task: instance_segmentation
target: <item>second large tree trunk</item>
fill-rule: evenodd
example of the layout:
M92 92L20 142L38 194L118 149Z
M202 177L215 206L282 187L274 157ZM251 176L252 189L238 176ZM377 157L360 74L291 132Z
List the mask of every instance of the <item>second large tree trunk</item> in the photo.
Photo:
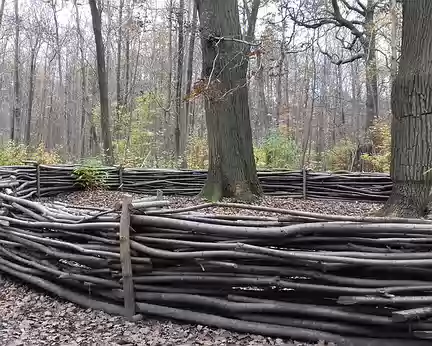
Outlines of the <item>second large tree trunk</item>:
M247 48L244 44L232 40L241 36L237 1L227 0L197 0L197 6L201 26L203 65L202 67L206 117L209 151L209 166L208 177L202 192L203 196L214 201L224 197L234 197L239 199L248 200L262 192L258 180L253 152L250 118L248 103L247 72L248 65Z
M392 92L392 110L393 114L392 131L392 157L391 174L394 184L392 194L383 211L385 215L408 217L419 217L424 216L427 210L431 188L431 175L429 171L432 167L432 66L430 62L432 51L432 1L428 0L420 0L416 1L406 0L403 5L403 23L401 56L399 70L394 82Z

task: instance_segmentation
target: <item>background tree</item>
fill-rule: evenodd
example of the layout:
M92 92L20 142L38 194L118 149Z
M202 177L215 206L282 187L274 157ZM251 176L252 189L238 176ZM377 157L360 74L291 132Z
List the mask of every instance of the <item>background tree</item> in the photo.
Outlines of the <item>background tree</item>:
M241 40L256 42L261 45L239 47L238 53L246 51L248 99L254 154L259 168L300 168L304 152L305 166L317 170L357 169L389 171L390 78L400 54L401 5L390 7L390 1L383 1L374 12L374 26L376 34L376 73L378 89L378 116L366 134L364 130L367 111L366 59L360 58L348 64L333 65L336 59L347 59L363 50L358 41L352 50L342 48L353 38L350 30L328 24L316 29L310 29L295 23L289 16L291 10L301 9L306 18L317 20L326 8L332 12L332 1L303 0L279 1L241 0L237 13L241 18ZM152 0L140 1L124 0L122 9L119 1L99 0L95 2L103 14L101 18L101 35L105 53L105 67L108 84L108 108L116 110L110 117L114 161L130 166L178 168L175 143L176 108L180 106L182 163L190 168L208 169L207 128L205 118L205 98L200 92L202 69L201 33L195 23L193 0L184 2L183 12L180 0ZM104 153L101 123L100 96L96 50L90 7L85 1L17 0L19 7L29 9L19 13L18 53L19 65L15 57L15 1L5 2L0 31L0 39L3 49L0 54L0 151L10 148L11 127L15 108L15 85L20 84L19 103L22 127L16 145L26 145L26 150L33 151L38 147L57 153L63 162L82 162L101 163ZM339 0L341 14L351 20L361 20L361 16L348 8ZM358 145L363 143L371 155L356 154ZM34 55L32 70L31 58L36 36L40 47ZM118 96L121 95L122 111L117 113ZM183 33L183 49L179 49L178 38ZM30 120L30 143L25 139ZM179 30L179 19L183 20L183 30ZM183 53L181 73L178 62ZM358 158L359 165L353 165L353 157ZM346 4L355 5L356 0L350 0ZM20 71L15 79L15 66ZM181 94L177 93L180 78ZM33 74L33 87L29 84Z
M114 156L111 133L110 122L110 111L108 93L108 81L105 60L105 53L102 38L101 16L101 12L98 8L95 0L89 0L91 11L96 50L99 88L100 98L100 112L101 134L104 152L105 164L110 165L114 165Z

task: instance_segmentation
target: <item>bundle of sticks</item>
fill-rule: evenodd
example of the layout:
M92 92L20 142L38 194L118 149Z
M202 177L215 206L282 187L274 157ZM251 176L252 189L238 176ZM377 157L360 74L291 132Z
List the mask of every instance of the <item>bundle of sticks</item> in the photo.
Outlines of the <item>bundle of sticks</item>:
M294 197L340 199L378 202L388 200L392 187L392 182L388 174L376 173L326 172L282 171L262 171L257 173L265 194L277 197ZM109 167L93 168L99 172L106 189L113 190L121 190L129 193L154 194L158 189L166 195L175 195L194 196L200 192L206 180L207 172L200 170L144 169ZM37 166L24 166L4 167L0 172L0 176L9 180L11 175L18 184L15 188L16 195L21 197L42 196L54 196L61 192L78 191L81 187L74 172L79 166L73 165L39 165Z
M132 201L130 221L130 255L136 313L143 315L170 319L251 333L310 341L326 340L341 345L366 345L372 339L387 340L393 345L402 340L404 344L423 345L421 339L432 339L432 274L432 223L426 220L392 219L327 215L230 203L207 204L179 209L169 209L167 201L153 199ZM110 209L79 207L56 202L44 204L0 193L1 206L0 225L0 271L42 288L51 293L86 307L100 309L113 314L124 314L125 295L119 236L120 221L119 204ZM209 206L258 210L268 216L217 215L204 212Z

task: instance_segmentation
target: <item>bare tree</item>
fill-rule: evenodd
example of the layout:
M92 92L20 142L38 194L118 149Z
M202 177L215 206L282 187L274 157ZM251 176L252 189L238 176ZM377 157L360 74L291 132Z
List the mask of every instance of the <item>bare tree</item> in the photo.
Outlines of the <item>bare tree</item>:
M104 156L104 161L106 165L114 165L114 157L110 124L110 112L108 92L108 82L103 41L102 37L101 18L101 13L96 4L96 0L89 0L91 12L93 27L96 49L97 61L98 79L100 99L100 112L101 136L103 144Z
M181 107L182 103L182 96L183 74L184 50L184 16L185 4L184 0L179 0L179 7L177 11L178 33L177 67L176 97L175 102L176 100L175 117L175 149L176 159L177 163L180 163L180 166L186 168L186 163L184 155L185 153L185 148L182 144L181 137L186 135L184 126L184 122L182 118L182 111Z
M1 28L3 17L5 5L6 0L1 0L0 9L0 26Z
M41 43L41 38L40 33L41 32L37 31L34 38L30 33L30 48L31 52L30 57L30 64L28 92L28 99L27 122L25 130L25 136L24 140L26 145L29 146L31 141L31 129L32 119L33 105L35 89L34 84L36 69L37 58Z
M192 9L193 13L192 20L191 31L189 40L188 55L187 65L186 80L186 86L185 93L186 97L185 108L185 114L187 123L189 123L190 110L190 106L191 102L190 97L192 87L193 69L193 60L194 56L195 42L197 26L197 22L198 16L196 7L195 0L191 0L192 4ZM193 129L191 129L192 134Z
M356 0L354 4L347 0L331 0L332 10L325 9L312 15L306 13L299 7L296 11L290 8L290 16L297 24L307 28L316 29L320 27L327 26L337 30L336 37L341 43L342 47L353 53L347 58L341 58L334 54L322 50L322 52L331 58L332 62L337 65L350 63L358 59L364 59L366 67L366 89L367 93L366 102L366 110L365 129L370 127L378 116L378 89L377 72L376 49L376 42L375 13L378 7L382 4L383 0ZM349 43L339 34L339 28L343 28L351 33L352 39Z
M16 142L20 142L21 130L21 115L20 74L20 34L20 26L19 9L18 0L15 0L14 3L15 25L15 41L14 56L15 60L14 65L14 106L12 115L11 128L11 140Z
M122 103L123 103L121 91L121 74L122 68L121 70L122 45L123 35L122 37L123 32L122 27L123 29L123 16L124 0L120 0L118 11L119 11L118 24L117 47L117 55L116 78L116 97L117 101L116 108L116 121L117 127L120 121L120 116ZM115 130L115 135L119 137L119 129L117 128Z

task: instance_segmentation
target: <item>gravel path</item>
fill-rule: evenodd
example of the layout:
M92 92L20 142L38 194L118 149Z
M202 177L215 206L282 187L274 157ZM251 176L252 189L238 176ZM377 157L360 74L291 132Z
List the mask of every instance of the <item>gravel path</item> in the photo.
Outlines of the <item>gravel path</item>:
M83 309L74 304L49 296L37 289L12 280L0 274L0 346L11 346L37 346L41 345L58 346L62 345L97 346L125 345L136 346L199 346L220 346L224 345L241 346L261 346L280 345L291 346L312 345L299 342L292 342L255 335L233 333L225 330L209 328L204 326L195 326L151 319L131 323L121 317L111 316L103 312ZM298 200L270 198L266 197L256 203L260 205L334 214L353 215L365 215L377 209L379 205L355 202ZM95 191L97 192L83 192L60 196L56 199L72 204L111 207L121 198L121 193ZM170 197L172 207L183 207L203 202L193 198ZM216 208L206 211L210 213L234 213L239 211ZM242 211L243 214L265 214L251 211Z

